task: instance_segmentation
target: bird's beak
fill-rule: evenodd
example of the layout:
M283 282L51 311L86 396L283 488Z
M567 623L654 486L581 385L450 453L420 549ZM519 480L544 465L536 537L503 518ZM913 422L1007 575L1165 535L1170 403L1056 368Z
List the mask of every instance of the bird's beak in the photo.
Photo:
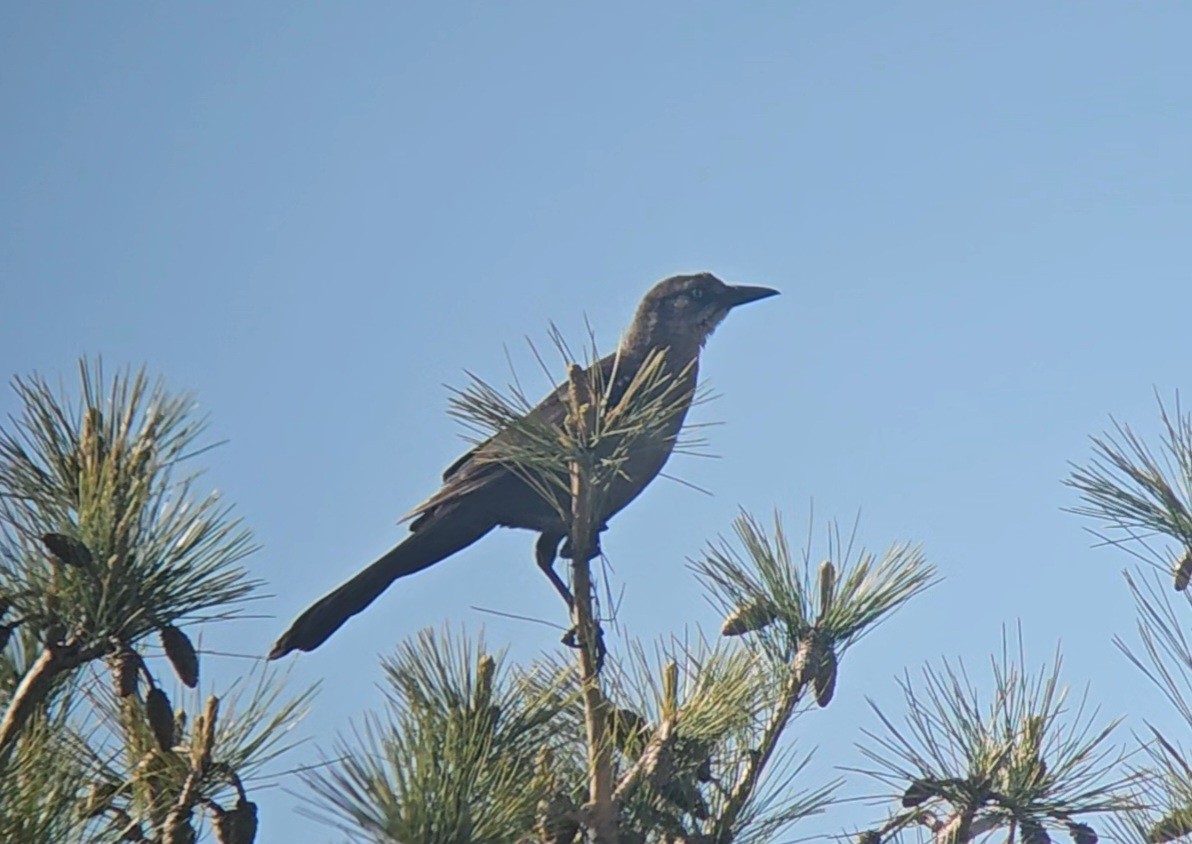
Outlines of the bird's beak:
M743 304L778 295L780 291L768 287L739 285L737 286L729 286L725 294L725 301L728 308L732 308Z

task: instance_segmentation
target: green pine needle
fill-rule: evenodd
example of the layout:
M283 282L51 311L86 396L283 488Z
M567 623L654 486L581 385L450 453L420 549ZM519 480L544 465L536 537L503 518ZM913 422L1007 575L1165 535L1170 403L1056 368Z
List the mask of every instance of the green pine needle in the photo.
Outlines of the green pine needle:
M557 688L536 686L505 667L503 654L489 654L481 638L474 643L463 635L425 631L384 661L388 702L384 712L369 715L349 735L338 739L326 767L302 775L317 799L310 817L371 841L418 841L433 844L510 841L533 828L537 806L549 788L538 772L539 753L556 742L554 715L565 703Z
M988 829L1007 827L1012 821L1060 829L1066 837L1068 823L1083 815L1120 813L1133 807L1125 790L1133 778L1120 772L1124 753L1108 743L1117 722L1100 723L1098 710L1088 708L1087 693L1074 701L1060 681L1061 662L1058 651L1051 665L1032 675L1027 671L1020 638L1017 655L1004 642L1001 656L992 660L992 691L985 702L962 664L944 661L941 667L925 667L918 682L908 674L901 682L907 712L901 725L885 715L875 703L869 702L884 727L884 732L864 731L868 740L860 750L877 767L858 771L889 785L897 794L931 785L905 816L905 823L925 809L942 818L968 813Z
M917 547L906 544L893 545L880 558L862 548L854 549L854 536L843 537L836 523L829 527L826 558L833 563L835 576L825 580L811 554L810 541L796 561L780 515L775 514L773 532L768 532L756 518L743 512L734 523L736 543L723 539L713 544L691 566L710 592L712 600L726 615L748 606L765 606L778 621L759 630L755 638L777 663L790 663L801 639L814 629L839 654L892 612L936 581L936 572Z
M624 478L626 462L643 448L656 444L660 438L670 438L676 452L697 453L703 441L681 433L677 436L668 432L674 421L705 396L686 387L688 369L672 373L665 365L665 350L651 351L613 403L612 387L620 380L615 365L611 379L605 379L598 364L590 364L582 375L587 393L595 398L596 412L580 438L562 416L568 404L566 383L555 390L551 415L534 409L518 385L503 392L469 372L470 385L453 392L448 410L473 436L475 462L498 464L515 472L558 511L565 521L569 520L570 466L578 460L591 467L591 480L596 498L606 495L615 482ZM572 360L563 342L555 340L566 360Z
M1139 558L1148 557L1166 571L1172 571L1181 557L1192 550L1192 414L1183 413L1177 394L1173 412L1169 412L1161 399L1159 404L1162 432L1158 454L1127 425L1114 420L1111 432L1092 438L1093 456L1086 466L1075 466L1065 484L1077 490L1083 503L1069 510L1108 524L1110 533L1105 539L1112 544L1127 543ZM1147 540L1153 533L1178 544L1178 550L1151 548Z
M192 618L216 607L225 616L228 606L244 600L255 586L238 562L254 549L249 535L215 493L195 497L196 477L177 474L187 458L197 452L204 422L193 418L191 398L172 395L141 371L105 378L99 363L80 362L80 396L72 401L38 376L13 381L24 410L0 434L0 590L24 624L48 634L55 631L85 650L115 641L136 641L162 624ZM64 566L52 561L40 536L54 531L84 544L94 562L90 567Z

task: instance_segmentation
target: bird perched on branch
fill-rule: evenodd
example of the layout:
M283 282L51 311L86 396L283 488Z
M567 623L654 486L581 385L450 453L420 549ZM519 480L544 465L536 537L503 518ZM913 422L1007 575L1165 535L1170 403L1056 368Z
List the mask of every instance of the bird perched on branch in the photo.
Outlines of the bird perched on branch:
M268 657L276 659L296 650L310 651L319 646L349 618L363 610L395 580L428 567L465 548L499 525L537 531L536 561L570 605L570 592L553 568L554 559L569 530L567 493L546 494L518 468L499 456L500 447L514 435L508 431L499 432L467 453L444 471L442 488L410 513L410 534L401 543L302 613L274 645ZM655 478L671 454L695 390L699 354L709 336L732 308L779 293L767 287L728 285L709 273L673 276L655 285L643 298L615 353L598 361L587 371L592 383L604 385L603 402L607 412L639 388L643 372L657 370L670 381L668 389L675 398L670 413L630 450L598 499L592 521L599 531ZM564 426L569 409L568 386L565 382L524 417L540 425Z

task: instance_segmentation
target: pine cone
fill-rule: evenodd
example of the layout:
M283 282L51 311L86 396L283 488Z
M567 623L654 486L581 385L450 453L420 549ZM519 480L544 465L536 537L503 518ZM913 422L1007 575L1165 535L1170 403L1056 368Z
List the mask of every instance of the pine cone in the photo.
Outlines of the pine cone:
M734 636L761 630L773 622L777 617L776 611L772 605L764 601L754 601L736 607L725 619L722 626L722 636Z
M46 533L41 537L44 544L56 561L62 564L82 568L91 568L94 564L93 556L85 544L79 540L60 533Z
M140 655L127 644L121 644L117 652L109 657L109 663L113 671L117 696L123 698L134 695L138 692L141 661Z
M165 653L181 682L189 688L195 688L198 682L199 672L199 666L197 654L189 637L180 629L167 623L159 629L159 635Z
M834 595L836 580L836 573L832 560L825 560L820 564L818 581L819 601L820 603L818 621L822 621L829 611L834 599Z
M145 702L147 718L160 748L165 751L171 750L175 742L175 725L174 714L169 699L161 689L155 687L148 692Z
M573 844L579 832L579 824L575 817L576 805L566 794L560 792L540 802L538 806L539 819L535 829L542 844Z
M817 664L815 665L812 680L817 703L821 708L827 706L832 700L837 679L838 662L834 650L829 646L822 646Z
M1183 591L1187 588L1192 577L1192 550L1189 550L1178 564L1175 573L1174 586L1177 591Z
M216 815L214 826L215 836L218 844L254 844L258 825L257 808L256 803L243 799L239 799L236 806L231 810Z
M1033 820L1025 819L1020 822L1020 828L1021 834L1020 838L1021 844L1051 844L1051 839L1045 828L1041 824Z

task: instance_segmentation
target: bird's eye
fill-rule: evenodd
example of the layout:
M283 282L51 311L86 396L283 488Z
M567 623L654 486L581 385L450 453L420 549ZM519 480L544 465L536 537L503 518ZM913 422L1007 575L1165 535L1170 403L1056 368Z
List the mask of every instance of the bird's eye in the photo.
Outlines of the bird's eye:
M700 288L693 288L689 293L690 297L694 300L698 300L702 298L705 292Z

